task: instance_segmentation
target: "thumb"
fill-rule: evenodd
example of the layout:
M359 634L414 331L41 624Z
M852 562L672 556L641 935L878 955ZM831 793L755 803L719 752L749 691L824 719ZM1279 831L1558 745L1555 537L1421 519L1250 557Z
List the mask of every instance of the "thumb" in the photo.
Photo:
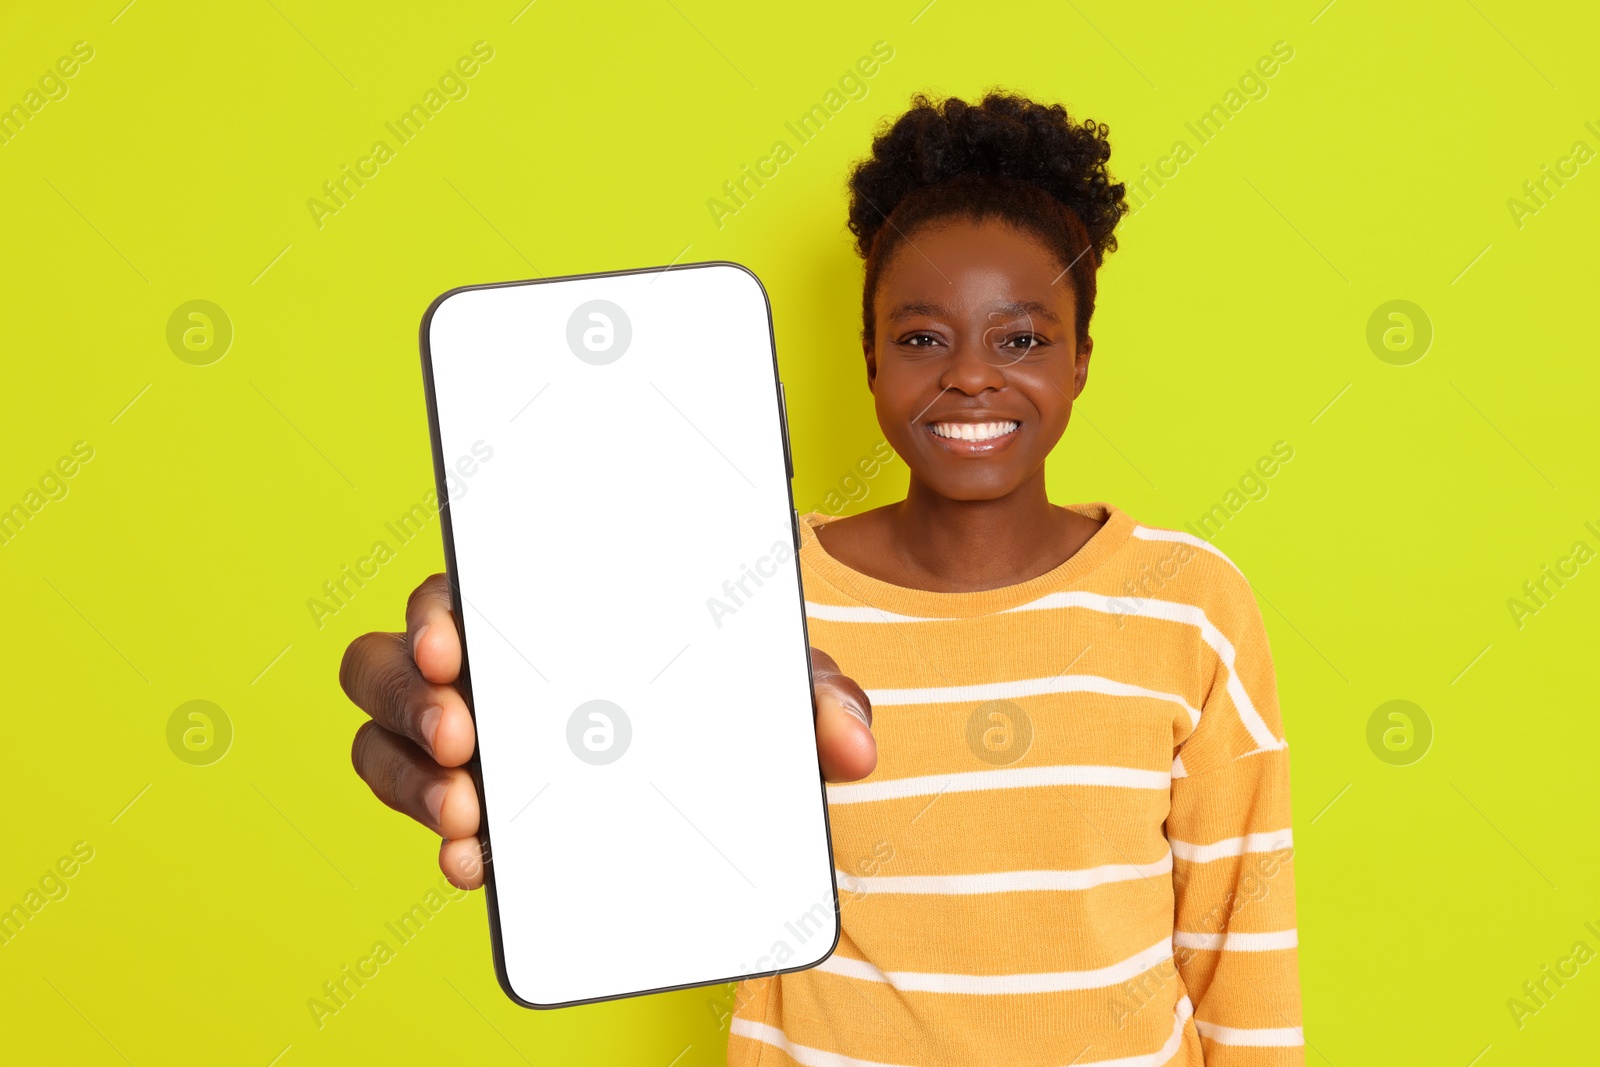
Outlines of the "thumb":
M871 703L865 692L854 680L843 674L831 656L813 647L811 651L814 690L817 708L815 727L820 762L825 779L830 782L849 782L865 777L875 769L877 757L876 744L870 728L872 717Z

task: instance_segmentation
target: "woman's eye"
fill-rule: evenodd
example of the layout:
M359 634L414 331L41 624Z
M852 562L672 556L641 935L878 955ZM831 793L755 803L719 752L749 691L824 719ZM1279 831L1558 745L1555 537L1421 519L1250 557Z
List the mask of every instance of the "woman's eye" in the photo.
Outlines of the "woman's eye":
M1007 340L1002 347L1007 347L1025 351L1038 347L1044 343L1037 335L1025 334Z
M938 338L932 334L924 333L915 333L903 339L901 343L910 347L930 347L938 343Z

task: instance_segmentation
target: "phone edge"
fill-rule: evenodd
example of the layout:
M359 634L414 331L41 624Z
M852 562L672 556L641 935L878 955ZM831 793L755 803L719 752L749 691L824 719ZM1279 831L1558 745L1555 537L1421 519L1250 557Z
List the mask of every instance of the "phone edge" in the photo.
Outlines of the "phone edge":
M433 299L424 312L419 329L419 345L437 497L440 502L441 531L452 609L461 603L452 520L449 510L447 467L443 452L429 334L433 317L448 299L464 292L500 288L711 267L731 267L747 274L759 290L766 310L773 381L779 414L778 429L789 475L785 482L794 540L794 572L801 608L802 636L814 723L817 710L800 560L801 534L793 487L792 452L782 380L776 352L775 323L769 295L759 276L746 265L726 259L466 285L450 288ZM498 984L509 1000L521 1007L544 1011L777 976L815 968L832 956L842 936L842 922L825 782L818 753L818 779L834 919L834 938L826 951L813 961L798 966L583 999L545 1004L524 1000L512 988L506 967L493 867L486 796L477 745L467 766L479 799L480 817L479 835L493 962ZM471 690L469 651L464 612L457 611L455 620L462 647L460 683L466 705L476 727L476 712Z

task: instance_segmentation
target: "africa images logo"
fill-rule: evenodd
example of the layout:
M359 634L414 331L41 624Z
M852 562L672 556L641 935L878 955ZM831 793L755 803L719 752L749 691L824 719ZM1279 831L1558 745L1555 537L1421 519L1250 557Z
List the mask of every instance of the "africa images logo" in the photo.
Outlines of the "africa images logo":
M569 748L583 762L596 766L609 764L621 758L630 745L632 736L631 720L623 709L611 701L597 699L587 701L576 708L569 717L566 732Z
M578 306L569 317L566 333L569 348L580 360L596 366L609 364L619 359L628 349L632 336L631 322L625 311L619 306L607 300L591 300Z

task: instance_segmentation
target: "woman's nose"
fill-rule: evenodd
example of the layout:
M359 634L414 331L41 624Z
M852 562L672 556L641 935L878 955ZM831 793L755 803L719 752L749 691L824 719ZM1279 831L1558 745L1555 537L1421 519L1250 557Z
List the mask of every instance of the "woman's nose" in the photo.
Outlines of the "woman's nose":
M939 383L942 388L958 390L968 395L977 395L989 389L1002 389L1006 383L1003 363L988 346L984 336L962 335L953 345L941 374Z

